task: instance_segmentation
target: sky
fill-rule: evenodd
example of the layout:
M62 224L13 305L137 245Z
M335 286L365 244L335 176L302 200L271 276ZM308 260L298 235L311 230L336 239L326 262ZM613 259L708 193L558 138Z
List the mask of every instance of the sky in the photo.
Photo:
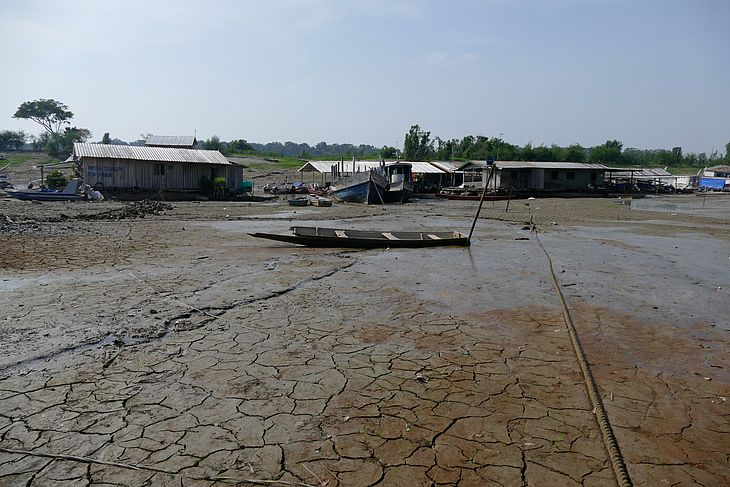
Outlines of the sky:
M730 136L730 0L270 0L266 1L114 0L0 0L0 45L3 53L0 71L0 130L24 130L38 135L42 129L31 122L11 118L21 102L49 97L65 103L74 113L73 125L90 129L96 142L105 133L130 142L142 134L218 136L223 140L318 142L403 146L404 135L414 123L445 140L469 135L498 136L514 144L598 145L611 138L622 141L625 147L652 148L683 147L685 152L724 152Z

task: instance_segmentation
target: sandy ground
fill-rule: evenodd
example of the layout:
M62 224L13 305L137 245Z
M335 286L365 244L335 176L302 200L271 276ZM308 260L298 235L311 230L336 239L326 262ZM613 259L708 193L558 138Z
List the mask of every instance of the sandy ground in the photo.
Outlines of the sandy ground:
M730 199L687 196L639 200L584 199L515 201L486 203L471 248L354 251L302 248L248 237L251 231L285 232L292 223L353 228L468 230L477 203L430 199L385 207L350 205L292 210L283 200L266 203L179 202L161 214L118 220L103 218L125 210L123 202L34 204L0 199L0 305L0 485L255 485L254 481L279 481L281 485L353 486L616 485L543 255L526 222L533 221L550 255L635 485L727 485L730 481L728 338L730 303ZM40 456L45 454L80 456L109 464Z

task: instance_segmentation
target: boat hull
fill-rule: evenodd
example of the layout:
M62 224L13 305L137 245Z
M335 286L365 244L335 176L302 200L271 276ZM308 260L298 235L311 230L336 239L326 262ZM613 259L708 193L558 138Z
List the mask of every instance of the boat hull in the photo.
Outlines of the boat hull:
M381 176L373 173L361 173L355 175L342 178L334 183L331 193L332 197L339 202L348 202L370 204L380 204L385 202L387 180Z
M25 191L19 190L6 190L6 194L10 197L15 199L29 201L77 201L81 199L81 195L77 194L64 193L60 192Z
M293 227L294 235L287 235L263 233L254 233L248 234L255 237L313 247L346 248L372 249L377 248L418 248L452 246L470 246L468 237L458 232L391 232L344 230L313 227Z

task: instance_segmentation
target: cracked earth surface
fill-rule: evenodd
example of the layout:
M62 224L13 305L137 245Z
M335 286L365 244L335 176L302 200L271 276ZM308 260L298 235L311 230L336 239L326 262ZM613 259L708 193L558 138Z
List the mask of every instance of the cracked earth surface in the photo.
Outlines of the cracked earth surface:
M282 485L353 486L616 485L543 257L528 231L508 222L481 221L471 249L348 251L298 248L249 238L245 233L254 229L282 231L290 225L267 217L278 209L265 208L266 214L233 221L180 220L167 216L140 221L82 223L87 230L79 240L52 233L39 240L26 235L3 236L2 355L0 383L0 485L252 485L256 481L277 481ZM550 253L635 485L722 485L730 482L727 325L720 317L729 311L728 235L672 230L670 224L639 223L630 228L562 226L547 228L542 239ZM437 201L392 207L386 220L355 207L333 207L328 216L347 218L346 226L468 228L471 209ZM106 463L89 463L77 458L39 456L44 453L80 457Z

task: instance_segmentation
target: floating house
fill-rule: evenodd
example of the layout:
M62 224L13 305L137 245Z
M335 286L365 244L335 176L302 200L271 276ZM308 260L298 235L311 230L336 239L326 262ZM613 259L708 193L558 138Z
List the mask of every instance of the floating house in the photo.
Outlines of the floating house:
M392 183L398 180L399 175L405 175L403 168L410 166L408 171L412 177L414 182L418 188L429 185L438 186L447 175L447 171L431 163L422 161L309 161L298 170L303 181L311 179L311 182L317 182L324 185L333 181L333 175L340 177L376 170L384 164ZM308 177L303 173L309 173Z
M672 186L677 189L684 189L691 186L696 177L689 175L673 175L665 169L659 168L641 168L639 169L631 169L613 170L608 173L608 177L615 183L628 182L632 184L664 185L668 186Z
M135 146L74 143L73 158L79 166L84 181L98 189L104 189L118 191L157 191L196 192L207 191L215 185L223 185L227 188L236 188L241 184L243 177L243 168L230 162L219 151L149 146Z
M511 190L557 191L584 191L591 187L603 186L606 179L606 172L612 170L605 165L567 162L500 161L494 163L494 172L489 185L490 189Z

